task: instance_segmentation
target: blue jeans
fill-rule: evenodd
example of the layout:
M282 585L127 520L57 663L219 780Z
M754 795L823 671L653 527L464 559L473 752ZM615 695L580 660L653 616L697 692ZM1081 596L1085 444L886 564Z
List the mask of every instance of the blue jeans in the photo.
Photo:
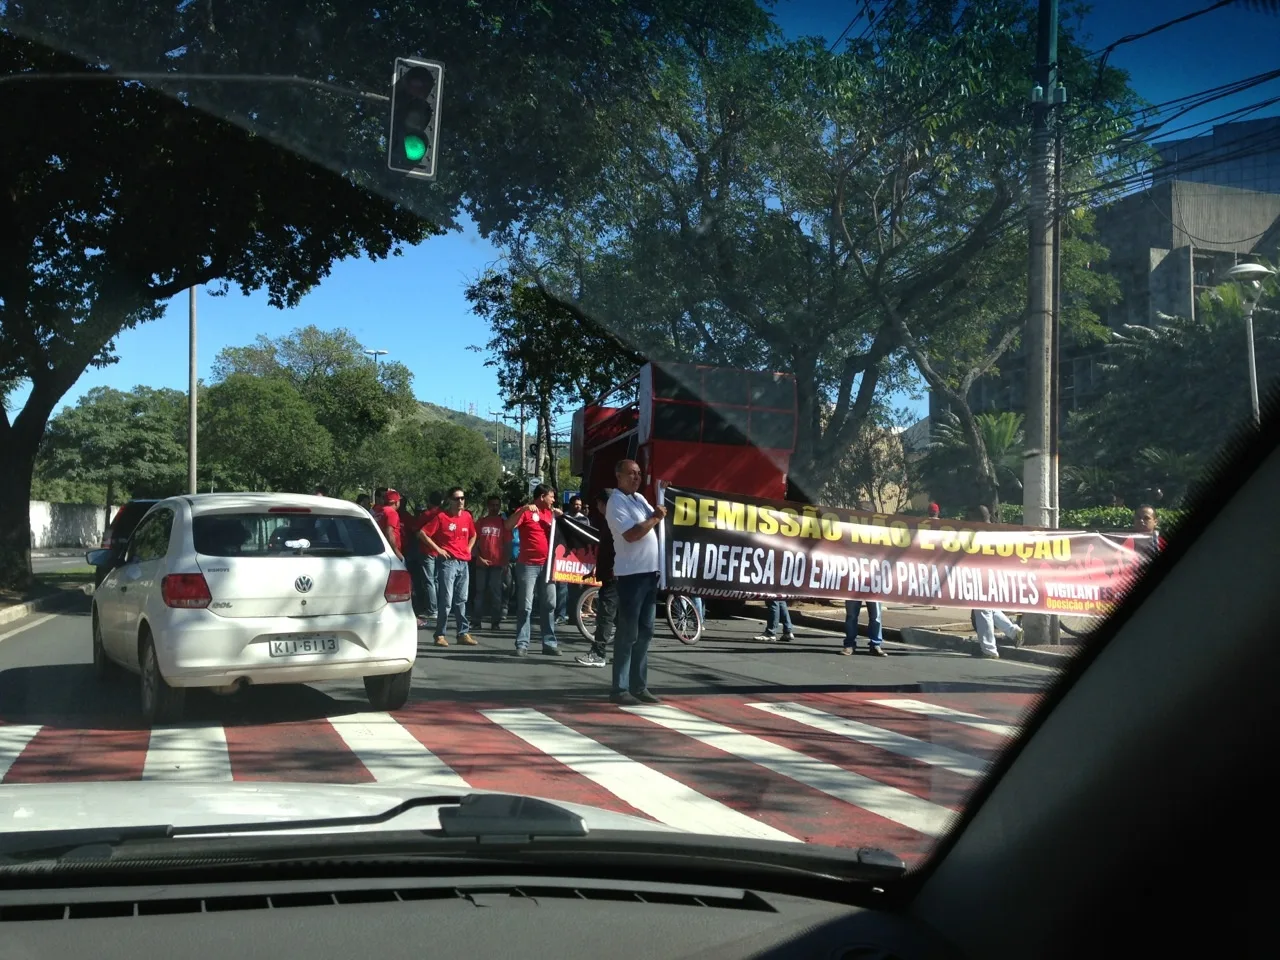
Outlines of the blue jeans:
M539 600L543 647L548 648L558 647L554 629L555 585L543 581L543 564L533 565L518 563L514 565L516 588L516 649L527 648L530 643L532 628L532 612L536 596Z
M856 641L858 630L858 620L863 602L858 600L845 600L846 613L844 646L850 648L856 648ZM883 640L882 632L881 603L876 601L866 601L868 613L868 623L867 634L869 642L872 646L879 646Z
M491 624L496 626L501 620L503 615L502 601L503 585L506 572L506 566L486 566L476 563L475 615L478 623L482 623L487 616Z
M415 550L405 554L405 563L410 572L413 583L415 612L429 619L435 618L437 606L436 558Z
M768 602L768 609L765 636L774 636L780 621L783 628L784 635L792 635L793 627L789 612L789 608L785 600L777 600Z
M656 613L658 574L654 572L628 575L617 577L618 617L614 637L613 692L615 696L625 692L635 694L647 690L647 655L653 636Z
M568 584L562 583L555 583L555 590L556 603L555 616L557 621L564 620L568 618L568 604L570 588Z
M468 633L470 627L466 612L466 604L469 587L469 562L442 555L437 561L436 579L437 583L437 615L435 636L445 636L450 612L454 613L458 637Z

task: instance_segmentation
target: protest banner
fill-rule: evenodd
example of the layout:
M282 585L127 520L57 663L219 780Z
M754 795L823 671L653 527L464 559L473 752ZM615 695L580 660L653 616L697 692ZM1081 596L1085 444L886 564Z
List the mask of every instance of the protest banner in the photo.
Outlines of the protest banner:
M664 587L674 592L711 597L800 599L811 598L849 599L1083 616L1104 616L1112 610L1146 562L1150 535L1051 530L873 513L667 487L664 491Z
M544 572L547 582L575 584L587 587L602 585L594 577L599 533L584 521L576 521L563 516L553 518L550 547Z

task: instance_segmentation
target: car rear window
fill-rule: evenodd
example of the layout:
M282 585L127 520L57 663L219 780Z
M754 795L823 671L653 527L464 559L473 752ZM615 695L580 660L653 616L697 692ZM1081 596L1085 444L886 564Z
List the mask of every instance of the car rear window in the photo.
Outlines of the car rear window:
M316 514L276 514L245 513L201 515L193 519L193 538L196 552L203 555L225 557L286 557L300 554L354 556L373 556L383 553L386 547L371 519L344 515Z

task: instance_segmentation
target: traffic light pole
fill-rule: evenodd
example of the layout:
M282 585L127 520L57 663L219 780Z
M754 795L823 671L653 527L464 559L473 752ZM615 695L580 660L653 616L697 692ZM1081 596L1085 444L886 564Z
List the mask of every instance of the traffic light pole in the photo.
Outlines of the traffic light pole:
M1025 336L1027 369L1025 431L1028 454L1024 462L1023 524L1042 528L1051 526L1052 447L1053 327L1053 225L1051 213L1050 189L1053 160L1053 139L1049 122L1056 78L1058 0L1039 0L1035 82L1040 94L1033 97L1033 128L1030 179L1028 307ZM1028 614L1023 617L1026 644L1045 645L1051 640L1051 616L1042 614Z

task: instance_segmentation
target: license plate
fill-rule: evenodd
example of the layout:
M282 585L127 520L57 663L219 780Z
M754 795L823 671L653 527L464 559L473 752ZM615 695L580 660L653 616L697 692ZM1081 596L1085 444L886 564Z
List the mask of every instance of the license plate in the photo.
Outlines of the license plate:
M337 652L339 643L337 636L309 635L269 640L269 656L274 657L289 657L303 655L315 655L333 653Z

